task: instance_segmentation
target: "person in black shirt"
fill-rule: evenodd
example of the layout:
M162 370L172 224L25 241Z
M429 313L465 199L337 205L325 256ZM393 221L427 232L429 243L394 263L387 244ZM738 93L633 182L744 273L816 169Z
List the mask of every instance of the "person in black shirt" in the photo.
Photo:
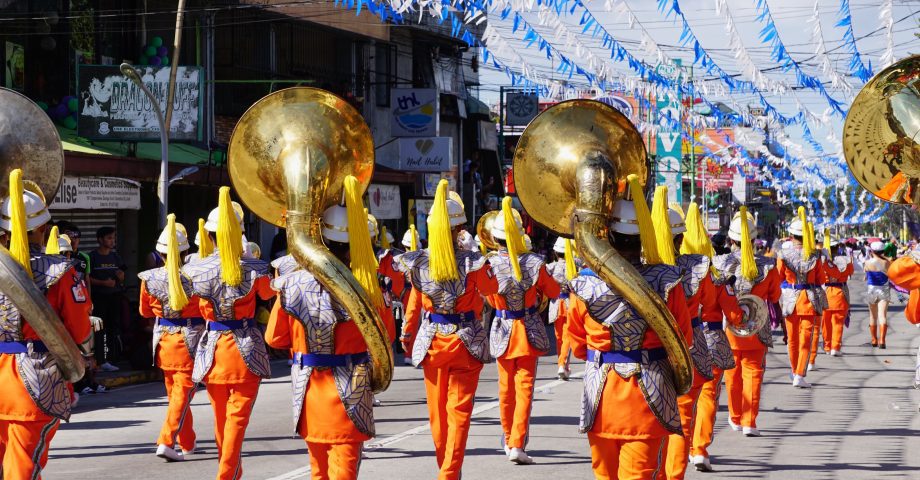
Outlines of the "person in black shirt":
M118 367L114 366L111 362L116 356L122 322L123 298L123 284L125 277L126 266L115 250L116 232L113 227L101 227L96 233L99 246L89 254L90 262L90 271L89 275L94 315L103 319L104 326L103 331L96 334L96 345L95 354L102 370L109 371L117 371Z

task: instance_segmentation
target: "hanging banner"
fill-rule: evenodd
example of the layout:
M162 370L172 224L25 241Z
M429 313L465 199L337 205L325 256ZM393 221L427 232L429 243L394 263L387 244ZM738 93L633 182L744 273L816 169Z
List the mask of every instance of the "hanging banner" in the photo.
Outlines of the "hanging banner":
M426 138L403 138L398 140L398 148L400 169L406 171L439 172L450 170L453 164L452 159L452 137L428 137Z
M413 89L397 88L391 90L391 135L395 137L430 137L438 134L439 107L439 94L437 89Z
M680 123L682 119L680 98L664 92L657 98L656 103L658 114L658 131L656 143L656 185L664 185L668 187L668 202L682 203L682 180L681 171L682 137L680 129ZM671 65L659 64L656 70L660 75L669 78L679 78L680 72L680 64Z
M118 141L160 141L160 127L153 105L143 91L133 82L121 73L119 66L107 65L78 65L78 135L93 140ZM201 140L202 82L201 68L180 66L177 70L174 98L169 137L169 141L192 141ZM164 115L168 96L168 86L171 67L138 67L143 83L157 100Z
M140 210L140 183L127 179L108 177L64 177L62 185L53 201L48 208L52 210L69 209L84 209L88 210L107 209L121 209Z
M368 188L369 212L378 219L385 220L402 218L400 194L399 186L393 185L371 184Z

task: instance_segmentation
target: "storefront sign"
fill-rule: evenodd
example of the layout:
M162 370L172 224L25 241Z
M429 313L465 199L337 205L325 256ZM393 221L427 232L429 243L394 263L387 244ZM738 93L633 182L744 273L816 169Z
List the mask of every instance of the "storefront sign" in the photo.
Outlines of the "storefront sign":
M400 169L407 171L438 172L450 170L452 165L452 137L426 137L424 138L404 138L398 140L398 145L400 164Z
M393 89L391 93L391 107L392 111L391 134L395 137L421 137L438 135L439 99L439 92L435 89Z
M433 199L415 199L414 205L415 205L416 228L421 239L428 239L427 222L428 215L433 205Z
M79 108L78 113L78 135L94 140L123 141L160 141L159 124L152 104L142 90L121 73L118 66L100 65L80 65L78 71ZM200 140L201 84L202 76L200 67L181 67L177 69L173 108L169 137L170 141L187 141ZM165 116L170 67L139 67L140 75L145 85L157 100Z
M424 174L423 179L423 195L429 197L434 197L436 193L437 187L441 179L446 179L448 182L448 189L451 191L457 191L457 182L455 177L450 173L446 172L444 173Z
M49 208L53 210L58 209L84 209L88 210L105 209L125 209L140 210L140 184L131 180L109 177L65 177L59 191Z
M368 187L369 209L371 214L377 218L382 220L402 218L400 194L399 186L395 185L391 185L372 184Z

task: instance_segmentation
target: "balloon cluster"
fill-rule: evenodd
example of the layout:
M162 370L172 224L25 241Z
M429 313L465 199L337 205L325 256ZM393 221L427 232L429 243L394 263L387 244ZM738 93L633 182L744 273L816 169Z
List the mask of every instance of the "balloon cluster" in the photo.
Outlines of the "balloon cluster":
M42 101L36 102L56 123L68 129L77 129L78 117L79 101L77 97L71 95L67 95L61 99L59 103L52 107Z
M161 66L170 66L170 61L168 55L168 47L164 45L162 37L156 36L151 39L150 43L143 47L139 59L139 65L158 67Z

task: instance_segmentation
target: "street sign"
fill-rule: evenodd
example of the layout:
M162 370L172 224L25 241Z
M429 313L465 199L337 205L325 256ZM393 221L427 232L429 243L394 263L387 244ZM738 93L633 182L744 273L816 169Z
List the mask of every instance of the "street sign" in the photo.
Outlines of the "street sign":
M527 125L539 112L539 104L537 95L518 93L508 93L506 97L506 106L505 125L520 126Z

